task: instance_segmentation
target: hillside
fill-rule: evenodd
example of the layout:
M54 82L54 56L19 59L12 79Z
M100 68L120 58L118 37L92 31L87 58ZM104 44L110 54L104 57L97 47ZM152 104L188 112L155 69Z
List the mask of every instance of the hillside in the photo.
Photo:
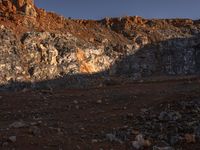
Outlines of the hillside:
M200 146L200 49L200 20L182 19L147 19L137 16L127 16L119 18L107 18L100 20L78 20L64 17L52 12L47 12L43 9L36 7L33 0L0 0L0 132L0 150L7 150L81 150L147 150L198 150Z
M199 73L200 64L199 60L200 54L199 46L200 47L199 35L200 29L200 21L187 19L154 19L150 20L139 17L107 18L98 21L86 20L76 20L65 18L56 14L47 12L45 10L36 8L31 0L23 4L23 1L18 3L7 0L0 3L1 17L0 41L1 45L1 58L7 58L1 60L0 69L1 67L1 84L7 84L10 82L33 82L61 78L67 75L104 74L104 76L127 76L136 79L148 76L177 75L193 75Z

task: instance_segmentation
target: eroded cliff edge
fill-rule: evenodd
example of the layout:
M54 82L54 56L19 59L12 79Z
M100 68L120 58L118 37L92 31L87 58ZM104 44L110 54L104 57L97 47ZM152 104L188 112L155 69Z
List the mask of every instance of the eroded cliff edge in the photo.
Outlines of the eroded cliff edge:
M0 0L0 79L1 85L8 85L12 83L18 83L29 82L33 83L38 82L61 78L68 76L76 76L82 82L81 76L90 75L98 75L102 77L117 76L129 77L137 80L143 77L169 75L198 75L200 71L200 20L182 19L146 19L136 16L132 17L114 18L107 18L98 21L90 20L75 20L63 17L36 7L32 1L15 0Z

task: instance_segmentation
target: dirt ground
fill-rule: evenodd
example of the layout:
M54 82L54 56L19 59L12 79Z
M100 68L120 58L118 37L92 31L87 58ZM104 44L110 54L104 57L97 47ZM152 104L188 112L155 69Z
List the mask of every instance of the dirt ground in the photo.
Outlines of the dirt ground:
M45 90L31 91L27 90L15 92L0 92L0 150L38 150L42 149L53 150L77 150L81 149L86 150L131 150L135 148L132 144L134 140L134 135L130 135L126 140L118 141L114 138L112 139L107 135L116 129L125 129L133 126L133 119L143 110L151 107L155 113L162 111L162 105L176 103L180 101L191 101L194 99L200 99L200 78L196 78L191 80L186 79L161 81L157 82L151 82L133 83L121 85L113 85L90 89L66 89L49 91ZM200 141L196 140L195 141L174 145L180 149L196 150L200 147ZM154 142L151 142L151 146L144 147L140 149L153 149Z

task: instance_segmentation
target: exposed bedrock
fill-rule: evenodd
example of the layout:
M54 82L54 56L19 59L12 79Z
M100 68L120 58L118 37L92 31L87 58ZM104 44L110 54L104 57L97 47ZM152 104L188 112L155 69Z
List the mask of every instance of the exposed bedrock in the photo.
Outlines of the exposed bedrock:
M128 77L136 80L145 77L173 75L173 76L184 75L198 75L200 72L200 21L187 19L145 19L137 16L133 17L111 18L107 18L98 21L88 20L75 20L57 15L53 13L49 13L44 10L36 8L32 0L0 0L0 85L8 85L12 83L20 83L27 82L31 83L48 81L56 79L61 79L68 76L75 77L83 84L82 77L89 76L88 79L98 76L101 77ZM90 83L90 80L85 81Z
M88 42L86 42L70 34L58 34L46 32L28 32L22 35L21 39L17 39L12 31L2 26L0 30L0 78L1 84L7 84L11 82L33 82L53 79L56 78L60 78L66 75L77 75L98 74L102 76L125 76L137 79L144 77L158 75L185 75L198 74L200 71L200 41L199 34L183 36L176 35L178 37L169 38L153 43L149 42L150 35L136 35L132 43L126 45L119 43L118 44L107 42L109 41L104 42L100 45L94 45ZM164 38L166 33L162 33Z

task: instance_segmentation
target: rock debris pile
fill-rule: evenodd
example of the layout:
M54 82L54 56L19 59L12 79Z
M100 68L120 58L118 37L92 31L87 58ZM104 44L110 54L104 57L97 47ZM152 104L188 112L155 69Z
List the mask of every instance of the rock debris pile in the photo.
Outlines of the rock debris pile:
M119 129L115 129L110 133L106 135L106 139L112 142L128 143L132 141L130 145L136 149L151 148L154 150L160 150L167 149L171 150L184 148L184 144L192 144L200 142L200 114L199 116L200 108L200 103L199 99L189 101L181 101L171 104L172 103L163 104L159 106L160 112L156 106L156 109L152 108L145 109L141 109L140 115L133 118L129 117L125 117L124 120L126 122L127 126Z

